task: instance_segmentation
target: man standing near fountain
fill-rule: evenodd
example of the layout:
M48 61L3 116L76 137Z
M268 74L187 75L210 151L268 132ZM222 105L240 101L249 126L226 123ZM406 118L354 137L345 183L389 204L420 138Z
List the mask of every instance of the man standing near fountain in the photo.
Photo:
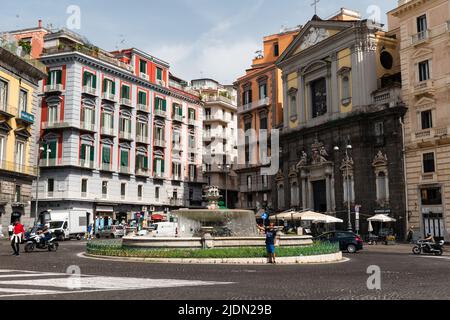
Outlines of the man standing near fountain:
M258 225L258 229L265 232L266 238L266 247L267 253L268 263L276 264L275 244L277 233L277 231L275 227L274 228L274 223L270 223L268 227L265 228Z

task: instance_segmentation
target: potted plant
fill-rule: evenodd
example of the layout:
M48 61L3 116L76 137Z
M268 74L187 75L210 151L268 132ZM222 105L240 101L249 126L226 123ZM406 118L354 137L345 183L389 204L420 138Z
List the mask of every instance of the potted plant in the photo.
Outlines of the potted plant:
M396 237L392 235L390 235L386 237L386 245L395 245L396 241Z

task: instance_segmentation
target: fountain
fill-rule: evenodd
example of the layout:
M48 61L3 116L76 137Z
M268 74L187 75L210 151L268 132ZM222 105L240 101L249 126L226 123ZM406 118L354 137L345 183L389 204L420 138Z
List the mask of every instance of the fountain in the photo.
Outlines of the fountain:
M144 248L202 248L204 249L216 247L238 247L265 246L265 237L260 235L256 226L256 221L254 212L249 210L231 209L221 209L218 202L221 198L218 187L210 186L205 188L205 198L208 204L206 209L183 209L172 212L173 219L178 225L178 237L157 237L151 234L144 236L131 235L123 238L123 245L127 247ZM313 244L310 236L281 236L281 245L288 246L296 246Z

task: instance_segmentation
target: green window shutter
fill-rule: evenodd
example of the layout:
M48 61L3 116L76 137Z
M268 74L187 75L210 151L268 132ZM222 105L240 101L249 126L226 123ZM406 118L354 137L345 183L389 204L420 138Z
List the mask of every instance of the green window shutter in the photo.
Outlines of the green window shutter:
M128 167L128 152L126 151L121 151L121 166Z
M86 145L82 144L81 146L80 155L80 159L85 159L86 153Z
M49 143L48 147L50 148L51 152L49 156L50 159L56 159L57 155L56 153L57 151L57 141L53 141Z
M43 147L43 151L41 151L40 157L41 159L45 159L47 154L48 146L48 144L44 144Z
M161 161L161 172L164 173L165 171L164 164L165 166L165 161L163 159L159 160Z
M94 160L94 149L92 146L90 149L90 161L93 162Z
M166 111L167 103L167 101L166 100L162 100L163 108L163 109L161 110Z
M84 87L87 83L88 73L85 71L83 74L83 85Z
M57 84L62 84L62 70L58 70L56 71L57 73Z
M154 159L153 164L153 172L156 172L157 164L157 159Z
M115 94L115 82L111 82L112 86L112 92L111 92L114 96Z
M158 68L157 69L157 78L158 80L162 80L162 69Z
M52 83L52 76L51 78L52 72L48 72L47 85L51 85Z
M148 169L148 157L145 156L143 159L143 167L144 169Z
M160 107L158 101L159 103L159 98L157 97L155 97L155 109L158 110L159 110Z
M102 152L102 163L106 164L110 164L111 163L110 158L110 148L108 147L103 147Z
M96 90L97 86L97 76L95 75L93 75L93 88L95 88Z
M105 94L106 91L107 79L103 79L103 89L102 89Z

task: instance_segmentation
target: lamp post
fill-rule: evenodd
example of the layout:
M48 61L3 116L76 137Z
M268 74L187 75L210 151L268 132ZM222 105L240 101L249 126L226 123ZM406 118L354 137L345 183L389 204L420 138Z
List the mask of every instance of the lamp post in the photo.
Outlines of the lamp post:
M38 215L39 195L39 191L40 171L40 157L41 153L45 151L45 148L41 146L39 149L37 160L37 173L36 188L36 192L35 211L35 224L37 223ZM47 149L47 154L48 156L51 152L51 150L49 149Z
M346 166L346 177L347 203L348 224L348 231L352 231L353 227L352 228L351 215L351 199L350 192L351 190L349 177L350 179L349 168L347 164ZM348 154L349 150L352 150L352 145L348 144L347 143L345 150L345 159L349 161L349 156ZM337 146L333 148L335 149L334 150L338 152L341 149Z

